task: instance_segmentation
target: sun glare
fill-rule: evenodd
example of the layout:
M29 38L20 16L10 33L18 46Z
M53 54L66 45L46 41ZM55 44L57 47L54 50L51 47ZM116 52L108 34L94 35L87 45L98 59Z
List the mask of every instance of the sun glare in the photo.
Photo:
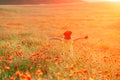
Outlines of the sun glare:
M85 0L83 1L94 2L120 2L120 0Z
M105 1L116 2L120 2L120 0L107 0Z

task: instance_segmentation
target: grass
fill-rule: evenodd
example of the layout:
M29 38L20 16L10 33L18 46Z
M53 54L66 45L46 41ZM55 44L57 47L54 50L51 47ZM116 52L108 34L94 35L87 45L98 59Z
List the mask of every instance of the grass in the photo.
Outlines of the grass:
M7 8L0 8L0 11L9 12L18 12L16 10Z
M106 59L107 61L98 60L99 58L102 59L102 55L98 55L94 52L93 54L93 51L91 56L91 52L87 52L90 50L85 50L87 51L85 55L85 51L78 52L74 53L77 55L72 56L72 57L68 55L61 55L62 53L58 50L56 49L55 51L55 46L45 44L40 46L41 45L37 42L33 40L27 39L29 40L22 41L22 39L23 37L16 38L15 36L11 38L13 39L0 40L2 41L2 44L0 46L0 55L1 63L0 61L1 67L0 65L1 70L0 75L1 75L0 79L3 80L9 80L8 78L14 77L14 78L18 80L21 79L25 79L29 80L28 77L31 79L40 79L59 80L67 79L67 80L71 79L72 80L82 79L86 79L86 80L90 78L96 80L100 80L104 78L109 78L113 80L119 80L119 76L117 79L115 75L117 72L118 71L112 70L112 64L110 63L109 65L109 59L113 58L111 57L106 57ZM15 75L17 71L20 71L20 75L18 76ZM38 70L40 70L41 71L37 73ZM9 41L13 43L10 44ZM37 50L36 48L39 46L39 47ZM21 76L24 75L24 77ZM30 76L27 75L29 74ZM18 37L18 35L16 36ZM26 37L25 35L24 37ZM99 54L101 54L100 52ZM116 65L115 67L117 67ZM12 42L13 41L15 42Z

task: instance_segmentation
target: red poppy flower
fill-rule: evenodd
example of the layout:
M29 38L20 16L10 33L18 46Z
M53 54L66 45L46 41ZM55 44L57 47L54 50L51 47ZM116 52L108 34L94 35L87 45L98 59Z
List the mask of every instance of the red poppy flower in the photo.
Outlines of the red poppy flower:
M10 80L15 80L14 77L10 77Z
M64 33L64 39L66 40L70 40L71 38L71 37L72 32L71 31L67 31L65 32Z

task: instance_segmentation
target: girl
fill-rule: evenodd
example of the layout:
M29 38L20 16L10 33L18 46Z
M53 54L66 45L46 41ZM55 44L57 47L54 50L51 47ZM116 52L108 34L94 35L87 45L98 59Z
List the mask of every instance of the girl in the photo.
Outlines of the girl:
M51 40L58 40L62 42L63 46L63 53L66 54L70 53L72 57L73 55L73 42L80 39L87 39L89 37L87 36L74 39L71 39L71 36L72 32L70 31L66 31L62 34L64 34L64 39L58 38L51 38Z

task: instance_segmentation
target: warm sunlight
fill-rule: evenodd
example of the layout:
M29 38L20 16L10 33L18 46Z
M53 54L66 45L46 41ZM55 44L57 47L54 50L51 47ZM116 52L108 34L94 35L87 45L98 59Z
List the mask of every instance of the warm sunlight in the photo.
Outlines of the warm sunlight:
M0 0L0 80L120 80L120 0Z
M85 0L83 1L94 2L120 2L120 0Z
M105 1L116 2L120 2L120 0L107 0Z

